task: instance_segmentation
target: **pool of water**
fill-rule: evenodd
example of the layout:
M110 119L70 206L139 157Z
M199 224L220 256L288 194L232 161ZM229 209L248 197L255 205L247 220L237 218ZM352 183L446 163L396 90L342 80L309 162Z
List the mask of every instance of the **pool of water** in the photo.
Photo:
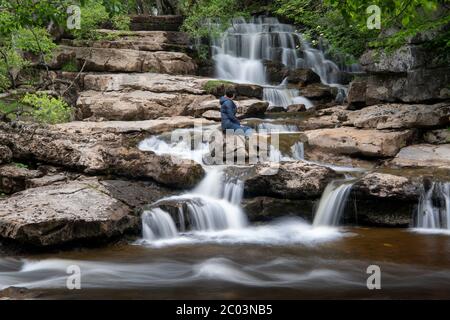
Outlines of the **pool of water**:
M403 229L382 229L348 228L314 230L307 224L297 221L285 221L279 224L251 227L245 231L229 230L223 232L186 234L170 241L148 242L138 241L102 248L75 250L49 254L17 255L0 256L0 290L0 296L8 298L8 286L27 288L26 297L48 299L203 299L325 299L381 298L424 299L450 298L450 234L428 233ZM381 268L381 290L371 290L367 289L367 267L375 264ZM81 271L81 290L70 290L66 288L68 266L77 265Z

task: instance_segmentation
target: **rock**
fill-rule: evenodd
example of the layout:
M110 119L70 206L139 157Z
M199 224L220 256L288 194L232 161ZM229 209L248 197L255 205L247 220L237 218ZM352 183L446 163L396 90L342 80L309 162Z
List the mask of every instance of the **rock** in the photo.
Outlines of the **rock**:
M289 70L288 77L288 82L297 84L300 87L304 87L311 84L317 83L321 83L321 81L320 76L310 69L306 69L298 68L297 69Z
M187 115L196 115L189 110L194 108L206 100L209 100L215 97L208 95L198 95L179 93L158 93L147 91L141 91L136 90L128 92L123 92L113 91L109 92L87 91L82 92L77 101L77 119L81 120L84 119L120 120L124 121L143 120L156 119L161 117Z
M345 124L350 124L356 127L361 128L392 129L419 128L431 128L441 126L445 126L450 124L450 103L441 103L433 105L413 104L384 104L371 106L348 114L349 121Z
M95 178L61 184L25 190L4 200L0 200L0 237L30 246L52 246L88 240L105 240L131 232L136 233L140 227L140 218L134 215L131 209L123 203L111 197L107 190Z
M303 112L307 110L304 104L295 104L293 105L289 105L286 110L286 112L292 113L297 112Z
M264 115L270 103L264 101L253 99L247 99L245 100L236 100L235 103L237 107L237 112L236 116L238 119L242 119L255 116L259 116ZM198 109L193 113L195 114L203 110L209 110L201 114L203 118L211 120L219 121L221 120L220 107L220 103L218 99L213 100L204 102L197 107L193 106L194 109Z
M396 156L391 162L392 165L400 167L424 167L450 169L450 144L435 145L427 144L419 144L415 145L412 145L401 149Z
M188 50L190 42L186 33L181 32L159 31L123 31L102 29L96 31L101 34L106 38L114 40L106 40L104 39L92 41L78 40L70 40L64 39L62 42L63 45L78 47L91 47L100 48L121 49L125 49L141 51L181 51L183 52Z
M59 46L58 49L49 65L52 68L57 69L62 60L61 55L64 57L69 56L73 56L73 52L79 65L85 65L84 71L110 72L154 72L172 74L194 74L196 71L196 66L192 59L184 53L178 52L171 52L161 51L153 52L122 49L79 47Z
M329 101L334 100L335 95L336 97L336 92L335 88L330 87L326 85L319 83L314 83L300 89L300 94L305 97L312 100L318 100L325 101L323 100Z
M270 104L268 102L254 99L247 99L245 100L241 100L235 101L235 102L237 106L237 117L241 119L255 116L259 116L264 115L269 105Z
M313 221L314 207L317 201L315 200L301 200L283 199L267 197L256 197L254 198L244 199L242 203L242 207L248 218L251 222L266 222L278 218L284 218L288 216L296 217L300 217L308 221Z
M450 143L450 130L448 129L439 129L437 130L433 130L425 132L424 137L423 136L425 142L431 144L441 144Z
M284 107L278 106L270 106L266 111L266 113L273 113L286 112L286 109Z
M414 45L407 45L399 48L390 54L385 51L371 50L365 52L360 59L360 64L366 72L375 73L403 73L426 66L429 62L429 56L426 52L423 47Z
M347 97L348 105L348 109L358 109L362 108L366 106L366 97L367 83L365 79L358 79L350 83L349 89Z
M263 89L260 85L249 84L233 83L233 82L210 79L204 84L204 88L207 93L211 94L218 98L224 96L226 88L230 87L235 89L238 98L243 97L262 99L263 97Z
M245 179L245 197L264 196L288 199L307 199L320 197L327 184L333 179L340 177L336 172L329 168L300 161L294 162L284 162L277 164L260 164L256 166L254 174Z
M363 130L345 127L330 129L321 129L306 131L305 133L308 138L308 142L309 146L320 148L340 154L357 155L369 157L391 157L396 155L401 148L409 144L413 137L413 131L409 130L388 132L389 131L369 130Z
M194 186L204 177L204 171L200 165L187 160L182 160L166 155L159 156L151 152L140 151L137 147L138 141L142 140L146 134L159 132L163 129L169 128L174 125L169 123L175 119L161 119L130 123L117 122L101 123L77 122L43 127L36 125L20 123L14 126L0 123L0 141L4 141L10 146L15 158L46 162L47 163L74 169L89 174L95 174L112 173L129 177L145 179L152 179L163 184L179 188L189 188Z
M106 91L130 91L134 90L145 91L149 91L157 93L181 93L199 95L206 94L206 92L203 88L206 83L212 79L189 76L172 75L155 73L133 73L129 74L125 73L120 73L118 74L89 74L84 77L84 89L103 92Z
M406 103L427 103L431 101L445 100L450 99L450 90L445 88L450 81L450 68L443 67L434 69L419 69L411 71L405 74L381 75L371 75L367 77L366 104L371 105L386 102L396 102L400 101Z
M376 197L374 198L384 199L388 198L400 200L408 200L417 201L420 194L420 185L412 181L408 178L391 174L379 173L376 172L367 174L355 183L351 191L357 193L358 199Z
M220 111L214 110L208 110L202 114L202 117L208 120L217 121L221 121L221 115Z
M261 99L263 98L263 89L261 86L252 84L240 84L236 83L234 85L236 89L237 93L238 96L242 96L250 98Z
M284 64L278 61L268 60L263 60L263 64L265 68L265 73L270 84L271 83L276 84L280 84L288 75L290 71L289 70Z
M11 162L12 158L12 153L10 149L6 146L2 145L0 145L0 164L8 163Z
M27 184L29 180L42 177L43 173L37 170L31 170L24 167L20 167L14 164L0 166L0 192L7 194L9 194L20 191L25 189Z
M183 23L183 17L176 15L156 15L141 14L137 15L131 16L131 22L130 29L134 31L144 30L145 31L161 31L159 30L168 31L179 31L181 26Z

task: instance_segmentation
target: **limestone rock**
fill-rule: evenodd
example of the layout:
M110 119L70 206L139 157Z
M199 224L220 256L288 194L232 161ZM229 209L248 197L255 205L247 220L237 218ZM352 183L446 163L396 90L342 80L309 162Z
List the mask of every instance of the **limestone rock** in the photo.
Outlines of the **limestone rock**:
M85 65L84 71L111 72L154 72L172 74L194 74L196 70L196 66L193 60L185 54L180 52L173 52L159 51L153 52L124 49L97 48L93 47L79 47L59 46L55 54L53 59L49 64L51 68L58 68L63 56L63 57L75 55L79 65Z
M245 196L264 196L293 199L307 199L320 197L327 184L333 179L340 177L336 172L329 168L300 161L294 162L283 162L276 164L260 164L256 166L254 174L245 179Z
M433 130L425 132L424 137L425 142L431 144L441 144L450 143L450 130L446 129L439 129L437 130Z
M417 145L412 145L401 149L394 159L392 159L391 164L396 166L403 167L424 167L450 169L450 144L435 145L427 144L419 144Z
M384 104L371 106L348 114L349 120L347 124L351 124L356 127L361 128L392 129L417 128L424 128L450 125L450 103L440 103L435 105L413 104Z
M12 153L10 149L6 146L2 145L0 145L0 164L7 163L8 163L11 161L12 157Z
M69 183L31 189L18 193L4 200L0 200L0 237L18 242L26 245L37 246L53 246L78 241L97 239L102 240L119 236L125 233L138 231L140 223L139 218L133 214L130 207L111 197L106 189L95 178L79 181L74 181Z
M319 129L304 132L308 138L308 144L313 147L322 148L326 150L340 154L356 155L360 155L368 157L390 157L395 156L400 149L408 144L413 137L413 131L409 130L389 132L376 130L363 130L347 127L329 129Z
M320 83L321 81L320 76L310 69L306 69L298 68L299 69L290 70L288 74L288 82L297 84L300 87L304 87L310 84L316 83Z

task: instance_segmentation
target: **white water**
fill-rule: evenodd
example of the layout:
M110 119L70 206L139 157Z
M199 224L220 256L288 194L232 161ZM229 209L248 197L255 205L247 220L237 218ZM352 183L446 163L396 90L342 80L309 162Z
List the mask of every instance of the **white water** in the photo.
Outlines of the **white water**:
M433 182L428 190L423 189L422 193L419 199L415 222L415 227L420 229L439 230L450 230L450 182L445 183L437 182Z
M313 226L337 226L339 222L341 216L345 208L348 196L349 196L353 183L346 181L343 182L338 180L336 180L329 183L325 189L320 200L319 205L316 211L313 223Z
M263 99L269 102L271 106L279 106L286 107L293 104L304 104L307 109L314 105L307 99L302 97L298 89L288 89L284 80L279 85L273 86L268 81L263 60L269 60L281 62L288 68L310 68L319 75L323 83L336 86L342 88L338 85L339 67L330 60L326 59L322 51L311 47L303 38L301 34L295 31L293 26L280 23L276 18L264 17L258 17L246 22L243 18L233 20L232 25L221 37L212 39L212 50L216 68L216 76L221 79L244 83L252 83L265 86Z

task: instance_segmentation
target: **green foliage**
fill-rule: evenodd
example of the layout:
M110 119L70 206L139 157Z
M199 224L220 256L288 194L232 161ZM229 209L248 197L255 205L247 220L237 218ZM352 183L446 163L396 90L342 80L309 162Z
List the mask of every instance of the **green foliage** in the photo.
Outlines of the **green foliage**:
M220 33L231 25L231 19L238 17L248 17L249 13L243 5L243 2L238 0L200 0L196 1L186 0L180 0L180 8L186 17L183 24L182 29L193 37L198 39Z
M423 32L442 31L442 28L446 26L450 23L450 17L448 7L449 0L411 0L407 1L399 0L372 0L369 5L378 5L381 10L381 25L384 30L390 29L396 31L381 33L377 38L372 40L369 45L372 47L381 47L393 49L399 47L409 39ZM367 29L367 21L368 15L366 11L368 4L366 0L349 0L345 1L333 0L325 0L324 3L334 9L339 11L346 22L354 25L363 32ZM434 45L447 47L450 47L449 32L442 32L434 41Z
M33 94L27 93L21 100L21 102L28 105L32 107L31 115L35 120L39 122L52 124L61 123L67 122L71 120L72 115L72 111L66 102L61 99L52 97L44 93L39 93Z
M130 26L131 20L129 16L125 14L117 14L119 15L114 15L111 20L113 27L117 30L126 30L124 31L130 30Z
M16 47L23 51L30 52L36 54L42 54L48 57L57 46L53 41L50 35L45 28L19 28L15 34L13 35Z
M62 72L63 71L68 72L79 72L77 64L75 60L71 60L67 62L61 67Z
M28 169L28 165L22 163L14 162L12 163L15 167L24 169Z
M105 7L101 2L92 0L88 0L81 8L81 18L80 29L76 29L72 30L73 35L79 39L98 39L100 36L96 30L99 26L101 24L109 20L109 15Z

